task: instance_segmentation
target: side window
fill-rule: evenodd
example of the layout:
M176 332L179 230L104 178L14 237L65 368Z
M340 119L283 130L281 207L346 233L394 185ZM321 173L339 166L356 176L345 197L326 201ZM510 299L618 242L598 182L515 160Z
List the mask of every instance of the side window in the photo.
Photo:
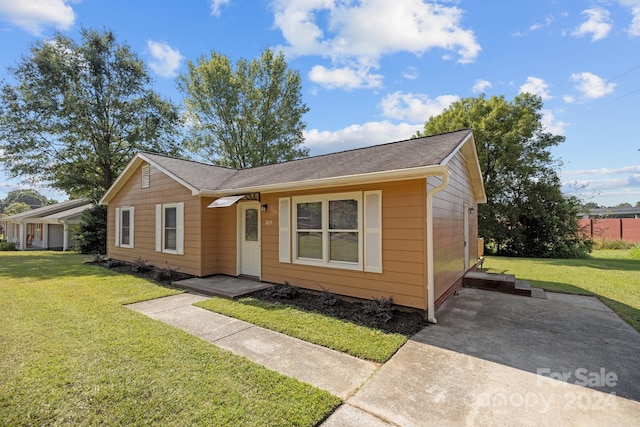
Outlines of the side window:
M177 209L174 205L173 207L165 207L164 212L164 250L176 250L177 246Z
M134 248L134 207L115 208L115 246L126 248Z
M161 252L180 255L184 255L184 202L179 203L165 204L157 204L155 211L156 230L155 237L155 248L156 252Z

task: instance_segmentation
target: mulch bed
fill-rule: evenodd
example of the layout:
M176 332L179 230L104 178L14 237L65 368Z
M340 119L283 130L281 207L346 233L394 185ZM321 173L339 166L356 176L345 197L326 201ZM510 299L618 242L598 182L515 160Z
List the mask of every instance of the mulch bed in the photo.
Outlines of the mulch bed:
M364 301L346 300L337 295L325 291L321 292L316 292L285 285L275 285L275 288L269 288L250 294L251 297L265 301L290 305L307 311L311 311L358 324L364 326L381 330L388 333L397 333L410 337L422 329L428 324L420 312L408 310L401 310L394 306L382 306L378 303L386 301ZM129 274L153 280L165 286L171 286L173 281L194 277L174 270L154 267L142 260L134 263L129 263L108 259L101 259L88 262L87 264L97 265L120 273Z
M412 311L400 310L394 306L389 313L391 317L387 320L379 316L380 312L375 310L375 303L367 301L351 302L334 295L335 303L327 292L317 292L301 290L292 298L279 298L273 294L270 288L251 294L254 298L270 302L290 305L307 311L311 311L358 324L364 326L381 330L388 333L397 333L410 337L429 324L418 311ZM328 299L333 305L327 304Z

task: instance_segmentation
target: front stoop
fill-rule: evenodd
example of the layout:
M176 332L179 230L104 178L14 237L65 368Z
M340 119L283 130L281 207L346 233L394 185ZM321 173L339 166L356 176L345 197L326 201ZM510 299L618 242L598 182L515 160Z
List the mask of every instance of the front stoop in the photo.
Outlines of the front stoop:
M532 296L532 289L530 283L526 281L516 279L515 275L507 274L500 274L475 271L471 271L466 273L463 279L463 286L492 291L530 297Z

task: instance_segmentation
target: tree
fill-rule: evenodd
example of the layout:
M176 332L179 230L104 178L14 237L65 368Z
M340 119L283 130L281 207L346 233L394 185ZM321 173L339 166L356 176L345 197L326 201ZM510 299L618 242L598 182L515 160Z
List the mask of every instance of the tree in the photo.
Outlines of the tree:
M596 209L600 207L597 203L593 202L588 202L583 204L583 209L586 210Z
M580 205L578 198L563 196L556 168L559 164L551 157L550 148L563 142L565 138L547 132L541 121L542 102L540 97L525 93L519 95L510 103L502 96L468 98L455 102L441 114L430 118L425 124L424 132L418 132L417 136L432 135L467 128L473 128L487 196L487 203L479 206L478 212L479 232L498 254L517 256L546 257L577 257L585 255L590 248L590 243L579 236L576 214Z
M106 239L107 229L106 221L107 211L106 206L100 205L97 205L84 211L82 215L80 224L74 225L73 230L74 237L79 251L84 254L106 254Z
M301 147L305 126L302 117L309 109L301 100L301 78L299 72L289 70L283 53L276 54L268 49L262 52L261 58L250 61L243 59L238 60L234 69L227 56L212 51L209 58L201 56L196 63L188 61L188 72L179 76L177 80L179 89L184 93L188 120L192 125L191 137L186 146L208 160L223 166L241 169L271 164L308 156L308 148Z
M23 56L16 66L8 69L16 84L3 83L0 94L0 157L12 177L36 177L69 194L72 198L81 197L100 198L137 151L146 150L171 154L176 153L176 145L172 142L179 120L177 108L150 89L150 77L142 61L125 44L118 44L113 32L81 29L81 45L59 33L53 39L36 42L31 48L29 55Z
M625 202L623 203L619 203L619 204L614 207L616 208L630 208L633 206L629 203Z
M47 205L56 203L56 201L47 199L45 196L34 190L30 189L25 189L23 190L16 190L10 191L4 199L0 201L0 213L2 213L6 207L15 202L22 202L29 206L30 210Z
M4 209L4 213L6 216L10 216L14 215L31 210L31 208L26 203L22 202L12 202Z
M637 203L636 201L635 207L640 207L640 201L638 201Z

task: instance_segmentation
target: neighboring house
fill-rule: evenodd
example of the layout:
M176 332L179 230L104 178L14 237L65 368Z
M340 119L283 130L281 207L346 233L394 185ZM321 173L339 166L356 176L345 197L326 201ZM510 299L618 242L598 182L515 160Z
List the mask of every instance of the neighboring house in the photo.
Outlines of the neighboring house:
M92 203L87 199L76 199L38 208L10 216L4 217L0 220L4 223L5 231L5 240L15 242L19 250L42 249L67 250L73 246L73 239L69 231L69 225L79 223L83 211L92 207Z
M640 207L631 207L629 208L593 208L583 212L579 212L577 216L582 219L590 219L609 218L627 218L640 219Z
M221 274L252 276L269 283L290 283L300 287L318 290L323 288L340 295L363 298L393 296L394 303L428 311L431 320L436 307L461 284L462 275L477 262L477 204L486 202L486 198L472 130L461 131L357 149L244 170L235 170L148 153L137 154L99 203L108 205L108 257L132 262L140 257L154 265L166 266L197 276Z

